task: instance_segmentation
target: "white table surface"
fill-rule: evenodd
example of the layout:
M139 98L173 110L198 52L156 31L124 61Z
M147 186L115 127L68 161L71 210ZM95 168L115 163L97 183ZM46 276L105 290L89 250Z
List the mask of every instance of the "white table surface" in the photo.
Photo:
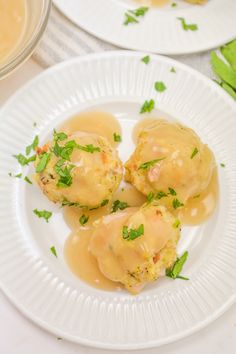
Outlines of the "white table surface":
M0 291L0 354L56 354L104 354L111 353L111 351L98 350L84 347L62 340L57 340L57 337L48 333L41 329L23 316L8 300ZM221 317L206 328L195 334L180 341L163 347L150 350L144 350L136 352L133 351L129 353L148 354L218 354L236 354L236 304L230 310ZM20 69L10 76L0 82L0 105L2 105L19 87L44 70L30 58ZM118 354L119 352L113 352Z

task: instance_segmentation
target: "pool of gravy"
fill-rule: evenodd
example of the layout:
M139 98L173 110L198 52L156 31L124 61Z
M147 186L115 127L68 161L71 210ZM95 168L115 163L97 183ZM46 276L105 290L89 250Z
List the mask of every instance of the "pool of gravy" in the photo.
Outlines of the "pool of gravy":
M4 62L15 50L19 44L22 37L26 21L26 5L25 0L0 0L0 63Z
M77 131L81 131L96 134L107 138L111 145L111 146L116 147L119 143L114 140L114 134L117 134L121 136L121 127L117 119L111 114L106 112L92 111L80 113L73 116L60 126L60 130L63 131L69 135L74 133Z
M157 7L161 7L170 3L170 0L136 0L136 4L137 3L143 6L150 6Z

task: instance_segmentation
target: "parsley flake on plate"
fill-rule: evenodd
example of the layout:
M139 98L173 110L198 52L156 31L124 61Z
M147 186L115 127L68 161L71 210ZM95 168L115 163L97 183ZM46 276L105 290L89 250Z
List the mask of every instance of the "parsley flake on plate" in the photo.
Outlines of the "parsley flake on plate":
M44 218L46 221L47 222L48 222L52 215L52 212L45 210L39 211L41 210L35 209L33 211L35 215L36 215L40 218Z
M138 170L143 169L143 170L147 170L153 166L157 163L165 159L165 157L157 159L156 159L149 161L148 161L144 163L139 166Z
M50 249L51 253L57 258L58 257L57 252L55 246L52 246Z
M148 100L145 101L140 110L141 115L143 113L149 112L147 113L150 113L155 107L155 102L152 98L151 100L148 101Z
M225 166L225 164L224 163L220 163L220 166L224 168Z
M160 191L156 194L155 198L158 199L158 200L164 198L162 197L167 197L168 196L165 192L161 191Z
M130 240L134 240L139 237L143 235L144 233L144 225L142 224L136 229L128 229L128 226L123 226L122 233L123 239L130 241Z
M32 181L26 176L25 175L24 179L27 183L32 184Z
M20 153L21 154L15 155L12 156L15 157L20 165L24 166L30 164L28 163L32 162L36 160L36 155L34 155L28 158L24 156L24 155Z
M172 268L166 269L166 276L171 277L169 278L175 279L177 278L185 280L189 280L189 279L180 275L181 272L186 261L188 257L188 251L185 251L183 255L179 258L178 257Z
M172 188L170 187L168 188L169 192L168 194L173 195L171 196L176 196L177 194L175 190Z
M156 90L156 91L160 92L164 92L166 89L166 88L165 84L161 81L156 81L158 82L155 82L154 86Z
M176 70L173 66L170 70L171 73L176 73Z
M176 19L180 20L182 27L185 31L191 30L189 31L194 31L198 30L198 28L197 24L187 24L184 18L180 17Z
M123 24L127 26L128 25L132 23L139 23L139 22L135 17L131 15L127 12L125 14L125 19Z
M150 56L148 55L146 56L145 56L140 60L147 65L150 61Z
M25 152L26 150L26 154L27 156L31 153L32 149L34 152L38 146L39 142L39 138L38 135L36 135L32 143L32 145L31 143L28 147L27 145Z
M180 228L178 227L182 224L181 223L179 219L176 219L172 226L174 227L172 228Z

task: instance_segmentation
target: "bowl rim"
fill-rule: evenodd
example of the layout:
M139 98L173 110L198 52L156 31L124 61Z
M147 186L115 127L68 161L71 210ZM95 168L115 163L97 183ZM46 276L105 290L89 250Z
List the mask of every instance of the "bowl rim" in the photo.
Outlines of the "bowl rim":
M30 56L41 39L44 32L47 26L51 10L52 4L52 0L44 0L42 1L43 5L43 8L42 15L38 24L35 31L34 32L32 37L26 47L22 48L12 59L1 67L0 68L0 80L4 78L25 62Z

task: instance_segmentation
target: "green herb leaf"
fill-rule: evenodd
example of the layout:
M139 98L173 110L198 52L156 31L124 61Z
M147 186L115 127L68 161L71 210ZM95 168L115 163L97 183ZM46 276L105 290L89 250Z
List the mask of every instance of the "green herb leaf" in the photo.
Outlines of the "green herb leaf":
M13 155L13 157L15 157L20 165L24 166L30 164L28 163L32 162L36 160L36 155L34 155L28 158L26 157L22 154L17 154L19 155Z
M66 133L62 132L57 133L55 129L54 130L53 135L54 141L63 141L67 139L68 137Z
M110 200L106 199L102 201L100 206L102 207L108 204L110 202L108 201Z
M156 91L161 92L162 92L166 90L166 87L164 83L160 81L156 81L158 82L155 82L154 88L155 86Z
M150 61L150 56L148 55L146 56L145 56L140 60L147 65Z
M79 221L82 226L86 224L88 222L89 218L89 216L87 216L84 214L80 217Z
M31 150L35 151L38 146L39 142L39 140L38 135L36 135L31 145L27 146L26 149L26 155L28 156L31 152Z
M176 4L175 2L171 4L171 7L176 7L177 6L177 2Z
M56 257L58 257L57 254L55 246L52 246L50 249L52 254Z
M156 195L156 197L155 198L159 200L160 199L164 197L167 197L167 194L165 192L161 191L159 191Z
M147 170L156 164L166 158L164 157L162 158L156 159L149 161L148 161L144 163L139 166L138 170L143 169L143 170Z
M191 155L191 159L192 159L197 155L199 151L198 148L195 147Z
M33 124L33 127L36 127L37 125L37 123L35 121Z
M22 173L21 173L14 175L10 172L10 173L7 174L11 177L20 178L22 177Z
M155 196L153 192L149 192L147 196L147 202L150 203L154 200Z
M179 219L176 219L172 226L174 227L172 228L180 228L178 227L182 224L181 223Z
M170 72L175 73L176 73L176 70L173 66L170 70Z
M133 240L139 237L144 234L144 225L142 224L136 229L128 229L128 226L123 226L122 233L123 239L129 240L127 241Z
M25 175L24 179L27 183L32 184L32 181L26 176Z
M50 160L51 156L51 154L49 153L43 152L45 153L40 154L39 157L39 161L36 167L36 173L40 173L44 171L47 165Z
M155 107L155 101L152 99L148 101L146 100L142 106L140 110L140 112L141 114L146 112L150 113Z
M93 144L89 144L84 146L80 145L78 145L75 147L81 150L85 151L89 153L99 152L101 151L100 147L94 147Z
M169 187L168 190L169 190L169 194L173 196L176 196L177 194L175 190L173 188Z
M220 163L220 166L224 168L225 166L225 164L224 163Z
M184 206L185 205L181 202L177 199L177 198L173 200L172 204L174 209L176 209Z
M211 62L213 70L221 79L233 88L236 89L236 71L235 71L222 60L219 58L215 52L211 52Z
M89 209L88 206L81 205L80 203L75 202L71 202L67 200L63 200L65 201L62 201L61 205L62 207L66 206L73 207L77 207L87 209Z
M127 202L123 202L119 200L115 200L112 205L112 208L111 213L113 213L119 210L123 210L129 207L128 203Z
M185 251L183 255L179 258L178 257L172 268L166 269L166 276L171 277L172 279L181 278L179 279L189 280L188 278L180 276L180 274L186 261L188 257L188 251Z
M177 18L177 19L181 21L182 27L185 31L191 30L189 31L194 31L198 30L198 28L197 24L187 24L184 18L181 17Z
M127 11L125 14L125 19L123 24L126 25L133 24L131 23L135 24L133 23L139 23L139 21L133 16L131 16Z
M40 218L44 218L46 221L47 222L48 222L52 215L52 212L45 210L39 211L38 209L34 209L33 211L35 215L36 215Z
M233 98L236 100L236 91L229 85L225 82L221 82L219 85Z
M72 179L71 172L72 170L75 166L71 164L67 165L64 166L64 169L63 167L63 163L66 161L64 160L63 159L58 161L54 168L56 172L60 177L58 181L57 186L60 188L66 188L72 185Z
M137 17L141 17L139 16L143 17L149 9L148 7L140 7L134 10L128 10L128 12L129 12L135 16Z
M114 132L113 137L114 141L117 142L121 142L122 140L121 136L119 134L115 133Z

